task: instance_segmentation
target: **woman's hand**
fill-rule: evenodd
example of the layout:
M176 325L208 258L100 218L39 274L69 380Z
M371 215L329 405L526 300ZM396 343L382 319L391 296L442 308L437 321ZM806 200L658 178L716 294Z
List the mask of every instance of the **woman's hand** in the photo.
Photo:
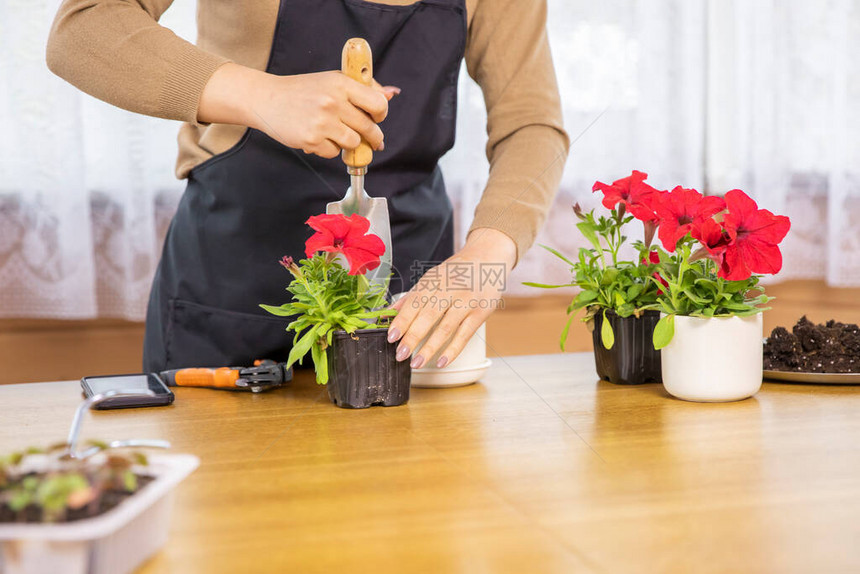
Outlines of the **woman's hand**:
M398 88L381 86L367 87L337 71L289 76L277 76L228 62L217 69L203 90L198 111L198 120L207 123L227 123L244 125L260 130L285 145L327 158L334 158L344 149L352 149L358 146L362 135L375 151L384 149L384 137L378 123L384 120L388 111L388 100L399 92Z
M471 232L463 249L441 264L428 271L412 289L392 306L399 311L389 328L388 337L389 342L400 341L397 351L397 360L404 361L416 351L411 362L412 368L420 368L440 349L445 347L435 366L440 369L455 360L474 333L499 304L506 277L516 261L516 245L507 235L494 229L482 228ZM415 347L429 334L429 339L419 348Z

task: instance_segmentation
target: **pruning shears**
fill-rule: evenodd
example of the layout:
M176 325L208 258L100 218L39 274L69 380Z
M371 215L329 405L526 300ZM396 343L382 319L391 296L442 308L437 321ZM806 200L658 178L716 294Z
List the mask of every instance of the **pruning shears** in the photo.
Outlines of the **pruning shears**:
M268 390L282 386L292 380L292 369L286 367L286 363L280 363L270 360L257 360L252 367L188 368L164 371L159 374L168 386L193 387L238 390L249 390L256 393Z

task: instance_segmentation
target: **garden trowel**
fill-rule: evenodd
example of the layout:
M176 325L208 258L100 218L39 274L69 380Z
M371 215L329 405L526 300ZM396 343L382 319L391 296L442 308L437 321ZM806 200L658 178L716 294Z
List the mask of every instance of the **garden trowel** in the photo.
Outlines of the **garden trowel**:
M368 165L372 162L373 151L369 143L363 139L357 148L349 150L343 149L342 160L346 164L351 184L342 200L327 204L326 213L347 215L358 214L368 219L370 223L369 232L379 236L385 245L385 252L382 257L379 267L366 273L368 280L375 285L386 285L391 271L392 255L391 234L387 201L385 197L370 197L364 189L364 181ZM369 44L362 38L354 38L347 41L343 49L342 58L342 72L351 78L368 86L372 85L373 79L372 56Z

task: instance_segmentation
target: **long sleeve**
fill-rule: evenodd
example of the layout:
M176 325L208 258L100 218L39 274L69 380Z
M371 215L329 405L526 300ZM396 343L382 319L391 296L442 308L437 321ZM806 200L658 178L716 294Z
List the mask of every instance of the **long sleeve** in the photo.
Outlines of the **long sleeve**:
M131 111L163 118L195 122L201 94L211 75L227 59L201 49L175 35L172 31L158 24L158 20L173 0L65 0L59 8L49 37L46 58L51 71L90 95Z
M466 62L469 73L482 88L488 114L488 133L487 154L491 165L487 186L476 210L472 229L487 227L501 231L513 239L520 258L532 244L545 219L558 188L567 155L569 140L563 126L559 94L546 31L546 0L478 0L471 22L466 51Z

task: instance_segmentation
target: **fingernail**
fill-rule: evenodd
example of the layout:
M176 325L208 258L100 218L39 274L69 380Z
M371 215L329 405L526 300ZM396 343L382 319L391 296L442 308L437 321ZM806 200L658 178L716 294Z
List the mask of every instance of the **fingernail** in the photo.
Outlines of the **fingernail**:
M391 86L392 90L395 95L399 95L401 92L401 88L395 86Z
M385 141L381 142L378 148L378 151L383 151L385 147L384 142Z
M436 362L436 367L440 369L445 367L448 364L449 360L447 356L443 356Z
M389 343L393 343L400 339L401 334L398 328L392 326L388 332L387 339Z
M422 367L425 361L424 357L423 356L419 354L414 357L411 362L410 365L412 369L418 369Z
M398 349L397 348L396 359L398 361L402 361L406 359L412 353L408 346L404 345L400 345Z

